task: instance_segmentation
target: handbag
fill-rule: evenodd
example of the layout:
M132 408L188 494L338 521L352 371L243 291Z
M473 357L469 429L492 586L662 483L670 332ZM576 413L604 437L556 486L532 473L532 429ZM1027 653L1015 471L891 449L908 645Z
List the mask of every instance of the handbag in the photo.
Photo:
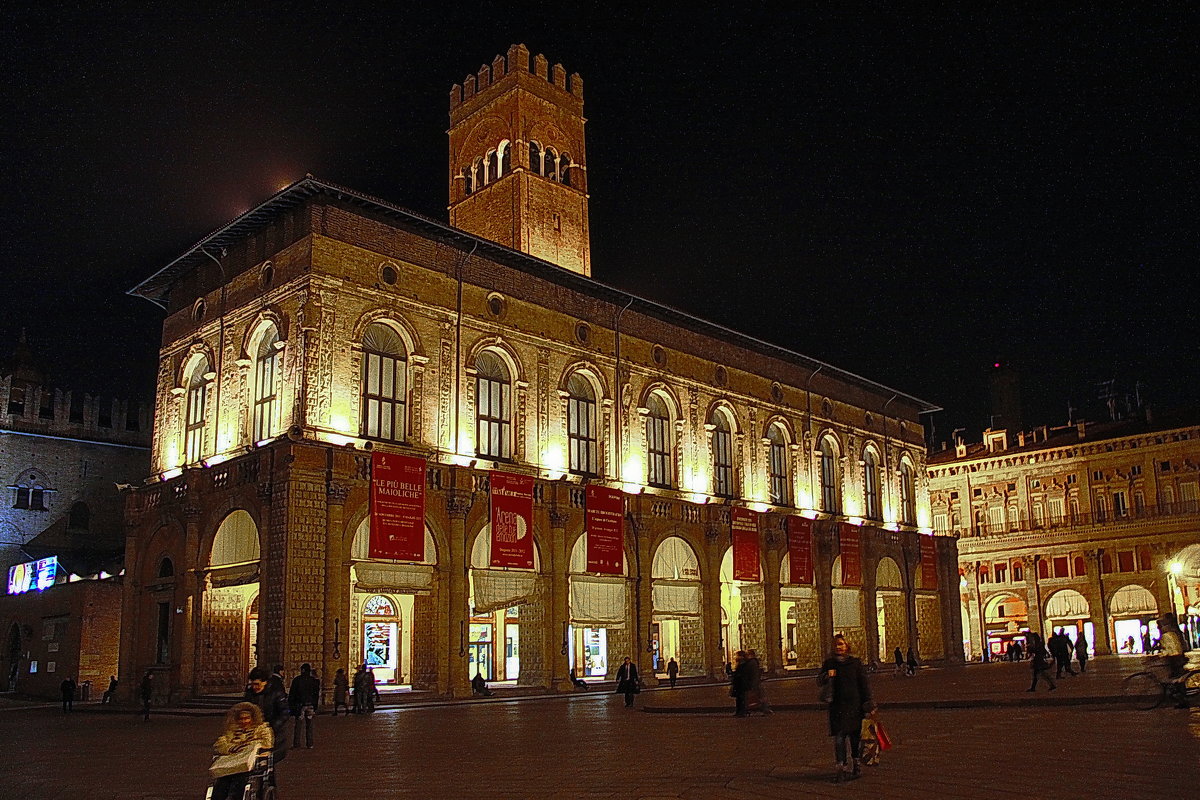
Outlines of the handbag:
M892 743L882 723L877 719L875 719L874 723L876 739L878 740L880 749L885 750L891 749Z
M257 755L257 747L251 746L241 751L217 756L209 767L210 777L218 778L241 773L250 772L253 768Z

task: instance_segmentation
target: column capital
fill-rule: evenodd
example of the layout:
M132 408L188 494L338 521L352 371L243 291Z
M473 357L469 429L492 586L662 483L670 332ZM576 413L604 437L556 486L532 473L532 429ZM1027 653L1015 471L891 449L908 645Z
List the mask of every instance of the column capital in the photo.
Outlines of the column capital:
M331 482L327 484L327 496L328 502L333 504L342 505L346 502L351 489L348 485L341 483Z
M568 510L556 505L551 505L548 512L551 526L552 528L561 529L565 528L570 519L570 514Z
M454 518L465 520L472 507L474 499L473 493L461 489L453 488L447 491L446 498L446 506L448 514Z

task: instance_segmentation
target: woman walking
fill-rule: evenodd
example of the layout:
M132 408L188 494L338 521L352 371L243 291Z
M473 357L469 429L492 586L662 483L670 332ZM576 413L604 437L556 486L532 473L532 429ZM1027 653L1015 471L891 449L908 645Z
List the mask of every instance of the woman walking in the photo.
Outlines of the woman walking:
M861 661L850 654L850 649L845 637L840 634L834 637L834 652L823 664L818 677L819 682L830 690L829 716L830 734L834 737L835 755L838 782L859 777L861 772L860 747L860 736L863 720L869 714L873 714L875 709L866 672Z
M1028 635L1028 651L1031 658L1032 682L1027 691L1035 692L1039 678L1044 679L1049 685L1049 691L1056 690L1056 685L1049 672L1052 661L1040 634L1031 631Z
M336 672L333 684L334 688L333 697L333 715L337 716L339 706L345 709L345 715L348 716L350 712L350 708L348 704L348 698L349 682L344 669L339 668Z

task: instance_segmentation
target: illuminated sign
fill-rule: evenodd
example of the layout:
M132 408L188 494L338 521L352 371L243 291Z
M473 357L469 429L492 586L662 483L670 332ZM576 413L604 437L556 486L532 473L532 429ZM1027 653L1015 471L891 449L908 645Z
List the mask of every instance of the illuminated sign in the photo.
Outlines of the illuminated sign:
M34 590L41 591L54 585L58 572L58 564L57 557L52 557L33 562L28 562L10 567L7 594L18 594Z

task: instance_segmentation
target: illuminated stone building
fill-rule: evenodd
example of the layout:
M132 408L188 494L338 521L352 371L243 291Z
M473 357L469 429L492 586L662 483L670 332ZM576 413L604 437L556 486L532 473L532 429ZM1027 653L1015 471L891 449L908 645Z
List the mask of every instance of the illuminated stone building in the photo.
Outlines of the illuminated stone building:
M121 593L118 584L125 542L123 501L114 484L141 481L150 468L149 447L151 421L148 409L136 400L97 396L55 387L35 360L23 334L14 354L0 369L0 466L6 493L0 507L0 570L7 590L0 597L0 689L55 697L63 677L104 682L117 670ZM43 590L32 589L18 578L9 586L10 568L54 558L50 573L42 571Z
M984 441L930 455L928 468L932 518L936 532L959 534L963 634L973 658L980 658L985 644L991 658L1006 651L1010 641L1024 641L1026 631L1067 630L1073 640L1081 630L1096 653L1139 653L1159 636L1155 618L1166 610L1176 612L1195 645L1200 601L1200 426L1127 420L1046 428L1014 434L1001 430L984 432Z
M756 647L771 671L818 666L834 628L846 631L860 651L914 644L928 660L958 655L959 629L954 539L930 536L921 415L929 404L845 371L621 292L591 279L581 81L517 45L451 91L450 226L309 176L217 231L133 290L165 308L151 481L130 496L122 672L161 669L175 697L237 689L250 663L314 664L325 677L370 658L382 682L461 694L473 675L533 688L570 688L569 675L610 679L625 654L634 655L648 676L676 656L685 675L720 676L731 649ZM371 456L381 451L427 458L425 558L418 564L369 558ZM488 498L490 469L534 477L534 569L491 567ZM625 489L624 576L587 573L583 504L587 482ZM761 582L732 580L730 514L735 505L761 511ZM784 545L787 515L815 518L814 583L792 583ZM838 523L861 522L862 586L840 586ZM936 545L920 570L921 539Z

